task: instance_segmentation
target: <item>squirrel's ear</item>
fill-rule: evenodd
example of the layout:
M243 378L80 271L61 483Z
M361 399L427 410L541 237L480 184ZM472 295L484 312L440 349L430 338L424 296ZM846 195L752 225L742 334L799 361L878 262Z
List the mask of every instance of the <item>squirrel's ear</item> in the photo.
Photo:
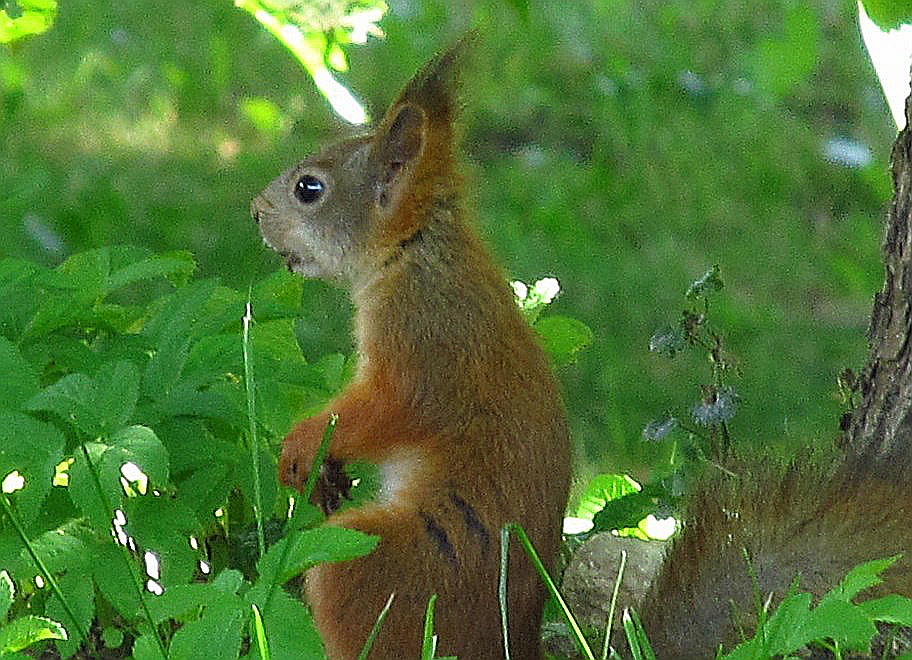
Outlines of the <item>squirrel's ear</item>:
M443 178L450 177L454 135L453 123L458 113L457 77L460 62L478 36L473 31L461 39L450 49L435 58L422 68L407 85L385 115L376 134L376 147L380 168L377 181L376 200L381 207L390 206L404 177L420 166L426 180L439 174Z
M392 108L391 113L396 112L389 123L384 122L385 128L378 138L378 152L380 164L380 173L377 183L376 198L381 207L389 206L393 190L401 177L412 163L420 156L425 140L425 129L426 117L422 110L411 105L403 105Z

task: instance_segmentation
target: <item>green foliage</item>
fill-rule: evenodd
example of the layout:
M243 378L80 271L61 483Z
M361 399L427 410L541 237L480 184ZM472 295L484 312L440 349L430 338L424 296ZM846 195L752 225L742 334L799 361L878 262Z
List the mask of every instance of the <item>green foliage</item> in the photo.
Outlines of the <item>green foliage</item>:
M15 2L5 2L3 7L0 11L0 44L7 44L29 36L41 34L50 28L54 21L57 11L57 0L15 0Z
M437 595L433 594L430 598L427 605L423 633L423 639L420 660L457 660L455 656L436 657L437 636L434 632L435 628L434 619L435 607L437 599Z
M43 613L77 635L55 635L52 622L20 617L2 631L5 648L18 649L26 642L55 638L61 653L68 657L82 644L131 648L135 658L238 657L255 628L251 623L252 605L260 610L271 658L321 657L320 644L303 603L275 588L318 562L350 559L371 551L377 539L336 527L300 529L313 515L296 516L296 527L266 551L243 546L244 530L283 518L288 504L275 487L274 452L249 438L279 439L297 417L323 403L342 383L336 358L313 364L304 361L293 330L302 292L299 280L283 271L250 288L249 300L257 320L241 331L247 297L212 280L189 281L195 265L185 253L157 255L131 248L105 248L75 255L53 270L13 259L0 260L0 279L8 300L0 315L0 382L0 465L6 514L0 524L0 561L22 589L12 609ZM245 382L244 335L248 343L247 367L261 406L252 411ZM103 636L84 639L93 620L102 624ZM37 571L53 590L43 594L32 581Z
M663 488L651 485L643 488L627 475L600 474L591 479L580 494L579 501L571 515L576 518L592 521L594 527L586 534L608 531L615 531L622 536L633 536L645 540L650 538L641 527L641 523L648 515L656 513L661 499L666 496Z
M903 24L912 23L912 4L907 0L862 0L865 11L872 20L875 23L883 30L889 30L898 28Z
M589 347L593 340L593 332L587 325L576 319L557 315L540 318L541 312L556 298L560 291L560 286L557 279L549 277L538 280L531 288L521 281L513 281L512 285L517 302L523 314L532 325L555 366L564 366L575 362L578 353Z
M768 618L760 612L760 625L755 637L738 645L732 652L720 657L726 660L763 660L790 655L810 645L822 646L837 654L854 652L870 655L872 638L879 633L875 624L880 622L912 627L912 600L894 595L865 601L857 604L851 601L862 591L881 583L880 574L896 561L898 557L888 559L876 560L860 565L851 570L836 587L825 595L812 607L810 594L797 592L797 585Z
M356 124L363 124L367 119L367 115L348 90L336 81L329 70L343 72L348 70L348 61L342 46L353 43L365 43L368 35L383 36L382 31L376 25L387 11L387 4L381 0L333 0L321 3L293 2L282 0L235 0L235 4L249 13L292 52L312 78L318 89L344 119ZM273 130L277 123L278 110L266 99L250 99L245 102L244 112L262 130Z
M7 615L12 605L15 592L15 587L8 573L4 570L0 570L0 657L7 658L27 658L18 652L41 641L54 639L65 640L67 636L65 629L57 622L47 618L30 615L23 616L7 622Z

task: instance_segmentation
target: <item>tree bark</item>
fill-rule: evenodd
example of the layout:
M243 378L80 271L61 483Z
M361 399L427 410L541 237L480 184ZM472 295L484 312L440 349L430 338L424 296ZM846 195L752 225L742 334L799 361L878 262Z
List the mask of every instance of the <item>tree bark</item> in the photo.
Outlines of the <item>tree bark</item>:
M912 129L912 95L906 102L907 126L898 136L892 152L891 165L894 193L883 243L885 278L883 289L875 297L868 337L870 352L868 360L859 378L860 403L855 410L844 436L848 469L863 472L871 470L891 479L912 477L912 461L908 445L912 426L912 294Z

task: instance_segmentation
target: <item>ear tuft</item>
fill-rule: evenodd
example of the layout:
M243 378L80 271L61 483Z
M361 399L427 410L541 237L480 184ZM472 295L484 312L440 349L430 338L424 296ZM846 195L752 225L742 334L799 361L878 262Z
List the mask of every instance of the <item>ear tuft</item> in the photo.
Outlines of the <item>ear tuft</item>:
M415 105L423 109L434 123L452 122L458 110L458 81L461 65L470 53L478 40L477 32L472 31L460 38L453 46L430 61L419 71L406 87L393 107L407 103Z

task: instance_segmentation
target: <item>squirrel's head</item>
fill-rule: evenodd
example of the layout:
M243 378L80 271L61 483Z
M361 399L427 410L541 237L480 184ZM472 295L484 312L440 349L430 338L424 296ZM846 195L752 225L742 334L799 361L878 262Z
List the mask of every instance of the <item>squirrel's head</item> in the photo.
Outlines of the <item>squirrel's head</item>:
M377 271L414 238L428 220L435 199L449 198L457 186L453 163L454 134L453 123L456 113L455 81L456 65L466 41L430 62L408 84L372 134L337 143L304 160L275 179L252 203L251 211L266 244L284 256L289 269L304 276L336 279L351 282Z

